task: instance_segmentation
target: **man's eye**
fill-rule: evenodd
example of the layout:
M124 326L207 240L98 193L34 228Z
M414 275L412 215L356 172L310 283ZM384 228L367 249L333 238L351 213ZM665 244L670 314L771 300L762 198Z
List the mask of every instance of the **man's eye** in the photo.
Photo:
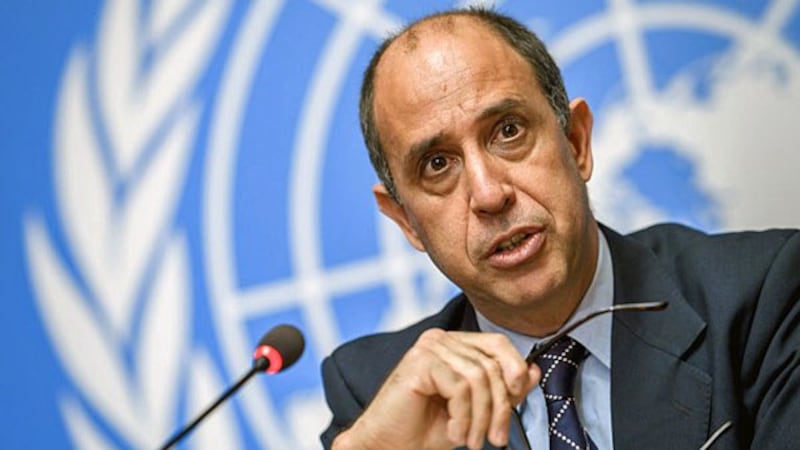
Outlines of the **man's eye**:
M501 134L504 139L509 139L514 137L518 135L520 130L516 124L512 123L505 123L501 128Z
M429 162L429 167L433 170L437 172L441 171L447 166L448 162L446 157L442 156L434 156Z

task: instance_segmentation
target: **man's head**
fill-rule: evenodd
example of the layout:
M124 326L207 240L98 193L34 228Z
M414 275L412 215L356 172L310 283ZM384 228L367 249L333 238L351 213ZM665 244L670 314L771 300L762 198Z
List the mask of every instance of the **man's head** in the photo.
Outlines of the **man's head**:
M371 162L380 180L392 196L397 200L393 178L387 164L377 128L375 124L373 103L375 70L384 52L398 37L409 34L413 42L416 27L424 23L456 16L472 18L489 27L507 42L509 46L528 62L561 125L566 129L569 118L568 96L558 67L541 40L531 31L514 19L483 8L473 8L433 14L411 24L397 34L386 39L374 54L365 72L361 90L360 109L360 124Z
M367 108L374 131L365 130L366 140L376 139L394 186L376 185L374 191L380 210L398 224L412 245L428 253L436 265L465 292L474 306L496 323L530 334L544 334L561 325L583 295L594 272L597 247L595 226L589 207L585 184L593 172L590 140L592 117L587 105L580 98L567 107L563 86L552 92L542 89L542 78L561 84L557 67L545 76L484 18L491 13L446 13L419 21L393 39L367 74L370 94L362 97L362 111Z

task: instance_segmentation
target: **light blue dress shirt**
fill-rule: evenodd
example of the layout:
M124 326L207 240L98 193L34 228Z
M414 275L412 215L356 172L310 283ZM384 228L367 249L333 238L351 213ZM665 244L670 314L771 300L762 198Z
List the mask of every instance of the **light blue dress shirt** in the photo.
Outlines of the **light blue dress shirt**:
M589 356L579 368L576 381L576 400L581 421L599 450L613 449L610 393L611 339L612 315L605 315L594 319L581 326L568 335L582 344L589 352ZM596 270L591 284L576 311L564 326L566 326L593 311L611 306L613 302L613 267L608 245L602 232L598 231L599 250ZM532 449L549 449L547 410L541 389L537 386L528 395L518 409L522 412L522 422ZM502 333L508 337L524 358L533 346L547 337L536 338L516 333L492 323L476 310L477 323L481 331Z

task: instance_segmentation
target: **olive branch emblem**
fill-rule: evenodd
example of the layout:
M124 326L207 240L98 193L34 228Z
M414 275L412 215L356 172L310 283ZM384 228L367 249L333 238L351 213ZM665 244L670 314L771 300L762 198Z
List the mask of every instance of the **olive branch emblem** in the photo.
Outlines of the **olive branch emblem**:
M206 67L222 31L229 8L228 2L211 1L198 4L179 2L152 2L144 15L136 0L109 1L103 10L94 48L75 44L65 66L55 111L53 151L53 174L57 227L48 223L40 211L28 211L23 224L29 271L39 310L57 354L74 388L59 395L59 407L76 448L114 448L117 441L134 448L154 448L177 426L181 380L186 380L187 414L198 409L223 385L204 349L190 349L192 314L189 254L186 234L174 222L203 105L193 94L198 79ZM238 447L234 419L222 413L200 430L193 442L197 448L215 448L214 439L224 439L226 447ZM58 247L54 230L60 230L64 245ZM183 356L193 350L191 361Z

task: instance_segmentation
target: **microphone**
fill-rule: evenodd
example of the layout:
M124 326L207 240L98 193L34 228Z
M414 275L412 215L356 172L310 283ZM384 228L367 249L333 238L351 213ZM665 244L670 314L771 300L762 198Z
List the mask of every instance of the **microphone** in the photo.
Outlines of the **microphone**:
M213 403L202 412L189 424L185 426L162 446L160 450L166 450L175 445L190 432L207 416L218 406L245 384L255 374L262 371L268 374L274 374L282 371L293 365L303 353L305 345L304 337L300 331L292 325L282 324L271 329L261 338L253 354L253 364L250 370L239 379L235 384L230 387Z
M275 327L265 334L260 340L253 354L253 366L259 371L263 371L269 374L275 374L289 367L295 363L303 353L305 344L303 335L297 328L291 325L282 324Z

